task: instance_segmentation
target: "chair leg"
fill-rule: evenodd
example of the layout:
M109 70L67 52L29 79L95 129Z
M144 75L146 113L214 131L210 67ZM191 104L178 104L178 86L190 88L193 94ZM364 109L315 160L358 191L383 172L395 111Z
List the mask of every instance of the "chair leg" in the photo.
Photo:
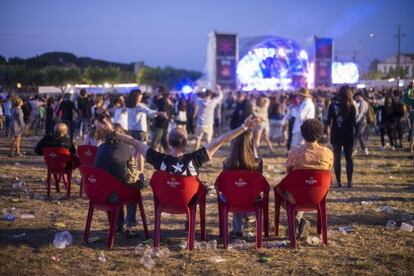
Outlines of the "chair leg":
M60 180L60 176L59 178L58 175L54 173L53 175L54 177L56 190L59 194L60 190L59 185Z
M70 170L67 174L67 198L70 198L71 188L72 177L72 173ZM64 175L61 176L64 177Z
M320 234L321 234L321 217L320 206L317 211L317 233Z
M84 232L83 241L86 242L87 242L89 235L91 224L93 216L94 211L94 207L92 202L89 202L89 208L87 217L86 224Z
M201 201L199 202L200 214L200 223L201 237L201 241L205 241L206 239L205 219L205 212L206 208L205 195L204 196L202 195Z
M47 191L47 195L48 199L50 197L51 183L51 172L48 168L47 178L46 181Z
M327 230L328 230L327 223L326 204L325 199L320 203L321 221L321 226L322 230L323 242L325 245L328 245L328 241Z
M278 236L279 234L279 229L280 215L280 211L281 203L280 199L276 194L275 199L275 231L275 236Z
M195 237L195 233L196 215L196 211L197 209L195 204L194 206L190 207L189 210L189 218L188 237L188 250L192 251L194 249Z
M159 247L160 241L160 229L161 211L161 207L160 207L158 202L154 202L154 215L155 217L153 239L153 246L155 247Z
M108 236L107 244L107 248L110 249L114 248L113 247L115 236L117 222L118 218L119 206L114 206L110 212L110 228Z
M79 197L82 197L83 189L83 179L81 176L80 188L79 193Z
M223 244L225 249L227 249L229 241L228 228L228 211L227 206L228 205L224 204L222 206L222 219L223 237Z
M142 199L141 193L139 190L138 197L138 204L141 217L143 224L143 226L146 239L147 237L148 239L149 235L147 223L144 207Z
M291 246L292 248L296 248L296 238L295 219L295 215L294 217L295 212L293 207L291 204L287 203L287 212L288 226L289 238L291 242Z
M223 229L223 209L222 211L223 207L222 204L219 200L218 202L218 206L219 222L219 234L222 241L224 240Z
M269 209L268 198L267 196L263 202L263 222L264 234L265 238L268 238L269 236Z
M256 242L256 247L257 249L261 248L262 241L263 223L263 208L262 203L257 203L259 204L256 204Z

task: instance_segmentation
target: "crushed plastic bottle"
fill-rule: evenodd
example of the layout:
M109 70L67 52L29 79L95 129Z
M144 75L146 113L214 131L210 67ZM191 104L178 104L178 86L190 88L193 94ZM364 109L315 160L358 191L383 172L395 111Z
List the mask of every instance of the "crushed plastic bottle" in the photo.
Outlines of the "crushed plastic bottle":
M373 203L370 201L362 201L361 204L365 206L371 205Z
M406 222L410 221L411 219L412 221L413 215L406 213L401 213L400 216L401 220L405 221Z
M385 205L376 209L376 212L385 212L389 214L393 214L395 210L396 209L388 205Z
M394 220L388 220L386 226L387 229L394 230L396 227L396 221Z
M314 236L308 236L306 240L307 244L314 246L316 246L320 244L321 242L321 241L318 237Z
M151 251L151 257L163 258L167 258L170 254L170 250L167 248L153 247Z
M181 241L178 245L179 249L183 250L187 248L187 242L185 241Z
M14 166L19 166L22 165L18 162L14 162Z
M204 251L208 249L208 243L206 241L202 241L200 242L196 242L195 245L195 249L197 250Z
M144 255L149 254L149 253L151 249L151 247L147 244L139 243L141 244L138 244L135 248L135 253L139 255Z
M289 244L285 241L276 241L274 242L267 242L265 245L265 247L270 248L286 248L288 245Z
M342 227L338 227L338 229L341 233L345 235L349 233L353 233L354 231L353 227L351 226L344 226Z
M101 251L98 257L98 260L101 262L107 262L107 259L103 251Z
M225 262L226 260L220 256L214 256L210 258L210 262L217 263Z
M69 231L64 231L62 232L58 232L56 233L53 241L53 245L57 248L59 249L63 249L67 247L68 246L73 244L73 238Z
M413 226L404 222L403 221L400 227L401 232L402 231L411 232L413 231Z
M252 232L248 232L247 235L248 238L254 238L255 236L256 235Z
M140 262L145 268L150 269L155 265L155 262L150 255L144 255L140 260Z
M213 251L217 250L217 241L215 240L210 240L208 243L208 248L209 250L213 250Z
M7 213L3 214L2 219L2 220L9 221L14 221L16 220L16 216L14 214Z
M245 240L237 239L236 240L228 245L228 248L231 249L239 250L248 249L249 247L249 245Z
M13 184L12 183L12 188L15 189L21 189L25 186L25 182L21 181L18 182Z
M24 213L20 215L19 218L22 219L33 219L36 217L32 214L28 213Z

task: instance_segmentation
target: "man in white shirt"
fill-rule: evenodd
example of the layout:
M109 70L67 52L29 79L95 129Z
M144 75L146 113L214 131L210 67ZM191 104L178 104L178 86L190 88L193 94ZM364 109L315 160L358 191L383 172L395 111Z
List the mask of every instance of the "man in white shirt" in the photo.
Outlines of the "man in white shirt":
M206 137L206 142L210 143L212 139L214 130L214 113L215 109L221 102L223 98L223 94L220 86L217 86L218 96L213 99L213 94L211 90L206 90L204 98L199 98L196 103L196 109L194 115L197 119L196 138L196 149L199 148L204 137Z
M294 123L292 131L292 136L291 149L297 148L304 144L304 140L301 133L300 128L304 121L308 119L315 119L315 106L312 100L311 94L309 90L305 88L301 88L299 96L301 103L296 117Z

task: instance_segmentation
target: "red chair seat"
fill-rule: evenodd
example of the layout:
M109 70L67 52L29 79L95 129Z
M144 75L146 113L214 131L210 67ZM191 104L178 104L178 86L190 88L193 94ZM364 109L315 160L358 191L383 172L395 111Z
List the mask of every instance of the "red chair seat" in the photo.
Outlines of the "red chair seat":
M83 240L85 242L88 240L94 209L99 209L107 212L108 220L110 225L110 229L108 234L107 245L109 249L113 248L115 236L116 226L120 209L127 203L137 203L139 207L144 229L145 235L148 238L148 231L145 213L141 194L140 190L131 188L117 180L114 176L103 170L92 166L81 166L80 169L81 174L84 181L84 189L86 194L89 199L89 207ZM115 193L118 200L112 203L108 201Z
M319 235L322 231L323 243L327 246L327 223L326 202L326 198L332 179L331 172L323 170L296 170L291 172L281 181L279 185L274 188L275 200L275 235L278 236L279 229L280 207L285 206L287 213L289 238L291 242L291 247L296 247L296 238L295 215L297 211L306 211L317 210L318 217L317 231Z
M220 233L225 248L227 248L228 242L228 212L255 212L256 216L256 247L260 249L262 241L262 229L264 228L265 236L267 238L269 233L268 210L268 202L270 186L265 178L261 173L255 171L237 170L232 171L223 171L218 177L215 184L217 193L218 200Z
M68 149L63 148L59 147L47 147L42 149L44 159L47 166L47 177L46 181L47 191L47 197L50 197L51 183L51 177L53 176L55 183L56 191L60 192L59 184L61 180L67 190L67 197L70 198L71 186L72 175L71 160L72 158Z
M188 232L188 249L193 251L194 247L195 235L196 214L197 204L200 208L201 240L205 240L205 200L206 194L202 184L196 176L183 176L175 175L162 171L156 171L152 176L150 183L154 197L154 212L155 219L153 243L154 241L154 247L158 247L160 243L160 232L161 214L162 212L175 214L186 214L189 223Z

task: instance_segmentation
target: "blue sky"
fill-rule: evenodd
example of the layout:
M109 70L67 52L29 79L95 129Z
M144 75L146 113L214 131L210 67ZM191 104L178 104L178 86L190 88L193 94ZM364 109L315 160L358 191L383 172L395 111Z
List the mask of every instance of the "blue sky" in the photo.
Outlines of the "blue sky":
M47 0L0 0L0 54L8 58L13 56L28 57L50 51L67 51L77 55L122 62L144 61L147 65L158 66L170 65L181 68L202 70L205 64L208 33L214 30L237 33L241 36L276 35L293 39L305 46L307 40L314 35L333 38L338 58L351 59L353 55L365 65L375 57L382 58L396 53L396 41L395 37L397 24L402 24L402 32L407 34L402 41L401 52L414 52L414 0L350 0L324 1L312 0L294 1L264 0L244 1L208 0L202 1L192 0L120 0L116 1L98 0L69 1Z

